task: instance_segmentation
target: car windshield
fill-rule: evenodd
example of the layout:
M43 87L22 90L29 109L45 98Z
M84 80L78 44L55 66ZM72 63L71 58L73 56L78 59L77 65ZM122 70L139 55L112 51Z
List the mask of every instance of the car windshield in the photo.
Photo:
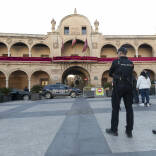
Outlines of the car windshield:
M10 90L15 92L19 91L22 91L19 89L14 88Z

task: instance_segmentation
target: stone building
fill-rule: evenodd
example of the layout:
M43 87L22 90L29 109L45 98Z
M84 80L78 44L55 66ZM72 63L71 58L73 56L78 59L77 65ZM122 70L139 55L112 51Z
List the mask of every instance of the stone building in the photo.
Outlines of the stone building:
M65 17L60 21L59 26L55 28L56 22L54 18L51 22L52 30L45 35L27 34L20 34L0 33L0 87L7 87L23 89L27 86L30 89L34 85L39 84L44 85L59 82L66 83L70 85L77 86L81 88L85 85L90 84L97 86L103 86L105 82L111 81L111 78L107 75L112 61L117 56L116 52L119 47L123 45L126 45L128 49L128 56L134 61L135 67L134 72L137 77L143 69L147 69L149 71L152 82L155 80L156 66L156 35L118 35L103 35L98 31L99 23L96 19L93 27L92 27L88 18L77 13L76 8L74 13Z

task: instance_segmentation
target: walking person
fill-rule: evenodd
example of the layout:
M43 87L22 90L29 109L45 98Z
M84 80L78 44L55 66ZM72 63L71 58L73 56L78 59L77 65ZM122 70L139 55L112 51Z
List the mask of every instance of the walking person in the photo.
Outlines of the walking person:
M132 91L133 87L132 83L133 79L133 72L134 64L130 61L126 55L127 55L127 50L125 47L121 47L118 51L118 56L119 58L113 61L111 67L109 71L109 74L112 78L113 76L113 82L112 101L112 109L111 124L111 128L107 129L106 128L106 133L111 135L118 136L118 131L119 115L120 103L122 97L123 99L126 110L126 122L127 120L126 130L125 132L128 137L132 137L132 133L134 121L132 104L133 102L133 96Z
M133 76L133 104L139 104L139 93L137 88L136 87L137 81L135 76Z
M144 106L146 106L147 107L151 105L149 101L150 101L149 95L150 91L151 83L150 79L147 73L143 70L138 78L137 82L137 86L136 86L139 91L141 95L142 103L139 105Z

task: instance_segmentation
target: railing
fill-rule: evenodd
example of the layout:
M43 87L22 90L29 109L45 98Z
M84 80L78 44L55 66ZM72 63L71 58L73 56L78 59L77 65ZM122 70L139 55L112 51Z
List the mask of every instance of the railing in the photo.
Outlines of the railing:
M116 57L110 58L102 58L86 56L61 56L63 57L59 56L61 57L55 57L51 58L45 57L47 58L41 57L0 57L0 62L5 61L11 61L9 62L13 61L18 62L16 61L25 62L50 62L48 63L55 62L53 63L60 62L89 62L106 63L111 62L116 59ZM129 57L130 60L134 62L156 62L156 57Z
M61 57L53 57L53 62L59 62L64 61L62 62L70 61L74 62L72 61L79 62L85 62L83 61L87 62L85 61L97 62L98 60L98 58L96 57L82 56L65 56Z
M52 58L48 58L36 57L0 57L0 61L20 61L24 62L22 61L31 62L36 62L34 61L41 62L51 62L52 60Z

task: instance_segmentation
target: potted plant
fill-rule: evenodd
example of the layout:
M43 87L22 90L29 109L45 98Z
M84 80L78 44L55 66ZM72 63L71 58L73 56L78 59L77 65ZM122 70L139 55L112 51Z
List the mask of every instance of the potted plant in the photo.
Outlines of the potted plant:
M107 97L110 97L112 94L112 89L113 85L112 87L112 82L105 82L103 86Z
M2 102L12 101L11 100L11 96L10 95L11 89L9 88L1 88L0 91L1 97L0 97Z
M41 99L40 92L42 91L43 87L40 85L34 85L31 89L31 100L40 100Z
M1 88L0 90L0 103L3 102L3 96L4 96L2 92L1 93Z

